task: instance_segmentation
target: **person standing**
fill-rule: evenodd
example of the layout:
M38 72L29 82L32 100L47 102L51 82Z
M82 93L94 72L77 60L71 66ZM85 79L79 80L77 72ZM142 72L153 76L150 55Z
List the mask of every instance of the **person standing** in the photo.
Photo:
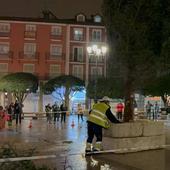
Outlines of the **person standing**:
M57 102L56 101L52 107L52 111L54 116L54 124L56 121L56 117L58 122L59 121L60 113L59 112L60 110L58 104L57 106Z
M120 120L122 120L123 114L124 105L120 102L116 105L117 118Z
M52 117L52 115L51 110L52 108L49 102L45 107L45 110L47 119L47 123L51 123Z
M152 104L148 101L145 108L146 108L146 110L147 118L151 119L151 114Z
M61 123L64 122L65 124L66 120L66 114L67 108L63 102L60 107L61 113Z
M120 121L116 119L116 118L113 114L110 109L110 105L109 104L110 98L109 98L106 96L102 98L99 103L94 104L92 110L90 110L87 122L87 127L88 139L87 137L85 152L91 152L92 150L92 144L94 136L96 136L96 141L93 148L93 151L100 151L102 148L102 129L104 128L108 128L110 127L109 120L113 123L120 123Z
M154 112L153 110L154 116L153 114L153 119L156 119L157 120L159 112L159 106L157 102L155 102L154 107Z
M20 125L21 123L21 119L22 111L22 107L18 100L16 100L14 106L14 112L16 120L16 125L18 125L18 120Z
M12 102L8 107L7 111L8 113L8 126L11 127L12 126L12 122L14 113L14 103Z
M83 109L80 103L77 105L77 109L78 121L79 121L80 117L83 122Z

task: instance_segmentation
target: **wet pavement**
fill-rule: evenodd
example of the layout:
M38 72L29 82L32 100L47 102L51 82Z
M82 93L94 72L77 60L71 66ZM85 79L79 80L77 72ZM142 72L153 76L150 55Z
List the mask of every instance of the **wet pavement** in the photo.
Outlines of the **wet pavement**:
M49 158L43 159L33 160L38 165L46 165L52 169L63 170L67 169L74 170L114 170L170 170L170 122L165 121L166 133L166 142L167 146L166 149L156 150L125 154L105 154L89 156L85 157L84 154L85 143L87 138L86 131L87 126L85 120L78 122L76 115L71 115L67 117L67 122L65 123L56 122L55 124L47 124L46 119L32 120L32 128L29 129L30 119L23 119L21 126L16 127L14 124L11 129L6 128L0 131L0 143L1 147L7 144L11 146L16 148L20 152L24 152L26 153L31 150L32 152L34 149L33 156L44 155L49 156ZM103 138L104 149L109 149L110 138ZM50 159L50 155L53 155L54 157Z

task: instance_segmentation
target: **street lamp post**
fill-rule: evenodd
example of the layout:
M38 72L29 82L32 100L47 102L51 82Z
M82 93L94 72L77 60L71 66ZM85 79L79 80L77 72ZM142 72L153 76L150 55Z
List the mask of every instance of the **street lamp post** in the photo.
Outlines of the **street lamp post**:
M94 89L95 87L94 92L94 99L96 103L97 101L97 87L98 71L98 60L100 56L105 56L105 55L107 51L107 47L105 46L100 46L100 47L96 45L91 45L93 46L88 46L87 49L88 55L91 56L95 56L95 71L96 69L95 74L95 80Z

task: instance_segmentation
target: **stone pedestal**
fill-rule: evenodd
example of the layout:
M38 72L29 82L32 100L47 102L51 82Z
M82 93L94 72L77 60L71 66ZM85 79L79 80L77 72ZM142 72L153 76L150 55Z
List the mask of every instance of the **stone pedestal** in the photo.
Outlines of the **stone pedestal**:
M114 124L111 125L110 129L104 130L104 137L109 137L111 142L111 146L110 146L109 150L115 150L115 152L119 153L123 153L140 151L144 150L155 149L164 148L165 146L165 139L164 124L163 122L153 121L142 120L140 121L132 122L128 123Z

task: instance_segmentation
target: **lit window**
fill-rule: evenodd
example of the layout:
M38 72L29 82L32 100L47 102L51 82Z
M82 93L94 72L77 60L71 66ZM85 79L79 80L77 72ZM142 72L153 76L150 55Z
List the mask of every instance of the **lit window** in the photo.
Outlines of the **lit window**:
M95 16L94 17L94 22L100 23L102 20L101 16L97 15Z
M83 40L83 29L79 29L75 28L74 31L74 40L79 40L77 41Z

